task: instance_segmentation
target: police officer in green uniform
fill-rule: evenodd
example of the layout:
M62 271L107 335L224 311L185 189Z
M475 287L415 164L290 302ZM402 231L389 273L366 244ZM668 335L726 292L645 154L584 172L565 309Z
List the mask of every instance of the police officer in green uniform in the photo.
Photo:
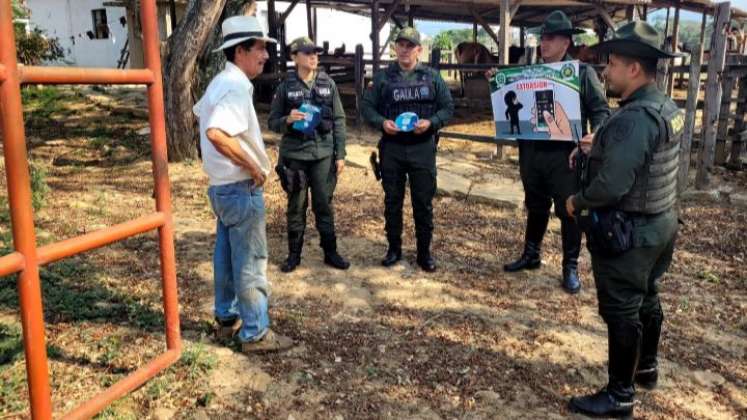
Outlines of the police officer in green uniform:
M657 385L657 353L663 317L658 291L660 279L671 263L678 222L676 207L679 152L685 117L673 101L657 89L655 82L657 59L674 57L659 49L661 40L658 32L647 23L638 21L627 24L620 28L613 39L602 43L597 48L600 54L610 54L605 73L610 93L621 96L620 107L597 131L583 178L581 191L566 200L566 212L577 215L579 224L587 234L587 243L592 256L592 265L597 291L600 314L607 325L609 354L608 385L593 395L572 398L570 409L592 415L627 417L633 414L635 383L650 389Z
M332 199L338 176L344 168L346 129L344 112L336 85L328 75L318 69L318 53L323 50L306 37L295 39L288 48L296 67L278 86L271 105L268 124L270 129L282 135L277 171L288 197L287 217L288 257L280 269L284 272L291 272L300 264L309 194L311 189L311 200L326 264L339 269L347 269L350 263L338 254L334 222ZM302 105L318 107L319 123L311 130L294 129L294 123L308 119L311 112L301 112Z
M362 115L374 128L382 130L382 137L379 146L381 176L385 197L385 228L389 247L382 262L383 266L391 266L401 259L402 210L405 193L405 182L409 179L417 242L417 263L426 272L436 271L436 263L430 252L433 228L433 215L432 200L436 191L436 147L434 135L452 117L454 109L452 98L447 86L438 71L417 62L422 50L419 33L413 28L407 26L398 33L395 45L397 61L375 75L372 86L367 90L362 103ZM413 112L420 118L413 131L405 132L400 130L394 122L403 112Z
M578 181L575 171L568 166L569 155L576 146L573 142L547 141L519 141L519 153L520 173L525 192L525 203L527 210L524 251L518 260L504 266L504 270L509 272L539 268L541 261L540 252L542 240L548 225L551 205L554 201L556 215L560 218L563 258L562 265L563 289L569 293L574 294L580 290L581 284L578 277L577 268L581 242L581 233L573 220L564 210L564 199L578 191ZM583 142L590 142L592 133L606 120L610 113L604 89L593 68L581 63L580 70L580 92ZM555 11L548 15L539 31L541 38L540 47L542 62L549 63L572 60L567 52L572 43L572 35L584 32L573 27L572 23L562 11Z

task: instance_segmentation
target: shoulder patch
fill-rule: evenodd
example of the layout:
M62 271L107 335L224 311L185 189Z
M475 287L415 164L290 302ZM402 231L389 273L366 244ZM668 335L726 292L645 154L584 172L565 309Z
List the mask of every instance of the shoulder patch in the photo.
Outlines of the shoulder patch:
M674 117L670 120L670 124L672 129L672 133L676 135L683 131L685 122L684 115L682 111L675 113Z

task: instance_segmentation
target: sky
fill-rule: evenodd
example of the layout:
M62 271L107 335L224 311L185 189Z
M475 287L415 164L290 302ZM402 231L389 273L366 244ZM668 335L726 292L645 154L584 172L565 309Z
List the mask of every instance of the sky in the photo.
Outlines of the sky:
M445 22L417 21L417 28L423 33L429 36L433 36L444 30L453 29L472 28L472 24L449 23ZM681 20L689 20L700 21L701 15L696 13L683 11L681 15ZM732 0L731 2L732 6L747 11L747 0ZM649 15L649 20L660 15L663 19L666 15L665 9ZM673 16L673 12L670 16Z

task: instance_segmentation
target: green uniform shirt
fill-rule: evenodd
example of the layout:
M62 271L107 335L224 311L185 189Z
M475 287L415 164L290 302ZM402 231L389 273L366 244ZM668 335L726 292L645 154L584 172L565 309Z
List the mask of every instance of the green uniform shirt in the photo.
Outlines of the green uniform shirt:
M288 79L278 85L272 102L267 124L271 130L283 135L280 146L280 157L301 160L319 160L334 154L336 160L343 160L346 155L345 147L346 137L346 118L336 83L330 79L333 101L333 112L334 126L333 130L325 135L321 135L317 132L314 140L306 139L296 134L286 120L285 105ZM301 80L304 91L308 94L313 87L316 79L310 85ZM296 72L292 72L287 76L300 79Z
M435 132L442 128L452 118L454 111L454 104L448 86L441 76L439 72L431 68L420 63L411 71L407 72L401 69L398 63L391 63L390 68L396 65L404 80L417 80L418 74L426 73L430 72L433 76L433 82L435 86L436 94L436 112L430 117L431 125L431 130ZM362 115L367 122L373 127L377 129L382 129L382 125L386 118L378 112L378 105L384 100L384 94L387 82L388 84L387 70L375 74L373 81L373 86L365 92L362 102Z
M588 185L575 195L575 205L578 209L607 207L615 205L631 190L637 175L642 169L653 152L652 148L659 133L658 122L642 108L628 109L630 105L640 100L662 101L663 95L653 83L640 88L626 99L620 102L620 109L598 131L591 150L586 177Z
M595 132L610 115L610 111L604 87L600 81L595 70L587 64L580 63L579 71L582 126L585 133L589 127L591 133ZM570 61L574 59L570 55L566 54L562 61ZM587 120L589 126L587 129Z

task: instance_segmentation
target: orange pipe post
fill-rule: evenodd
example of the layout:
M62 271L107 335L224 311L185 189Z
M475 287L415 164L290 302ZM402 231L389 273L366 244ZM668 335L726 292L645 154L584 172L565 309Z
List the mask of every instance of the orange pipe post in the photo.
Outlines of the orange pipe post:
M147 85L153 83L154 77L152 72L147 69L126 70L108 69L83 68L50 67L30 66L23 66L19 68L21 84L145 84Z
M0 277L8 275L19 272L25 268L25 260L22 254L17 252L13 252L13 253L0 257Z
M0 64L0 83L1 83L5 80L6 76L4 65Z
M18 286L29 397L32 417L36 420L52 419L51 402L41 291L36 249L36 241L29 175L28 156L26 148L19 77L17 63L12 11L10 1L0 1L0 61L5 69L5 80L0 86L0 104L8 194L14 247L24 258L26 263L17 280Z
M146 232L161 226L165 223L165 216L161 213L155 213L134 220L99 230L88 234L43 246L38 249L38 264L43 265L74 255L84 252L133 236Z
M113 385L104 392L89 400L81 404L72 411L63 417L65 420L82 419L89 419L101 411L111 402L136 389L163 370L170 366L180 358L180 354L177 348L166 352L157 357L147 364Z
M153 73L154 82L148 86L149 119L151 130L151 139L153 170L155 184L156 210L165 215L165 224L159 228L160 261L161 267L167 348L180 351L181 347L178 305L174 240L174 230L171 209L170 186L168 174L168 161L167 154L163 86L159 43L159 35L157 23L155 19L157 15L156 0L141 0L141 17L145 66Z

